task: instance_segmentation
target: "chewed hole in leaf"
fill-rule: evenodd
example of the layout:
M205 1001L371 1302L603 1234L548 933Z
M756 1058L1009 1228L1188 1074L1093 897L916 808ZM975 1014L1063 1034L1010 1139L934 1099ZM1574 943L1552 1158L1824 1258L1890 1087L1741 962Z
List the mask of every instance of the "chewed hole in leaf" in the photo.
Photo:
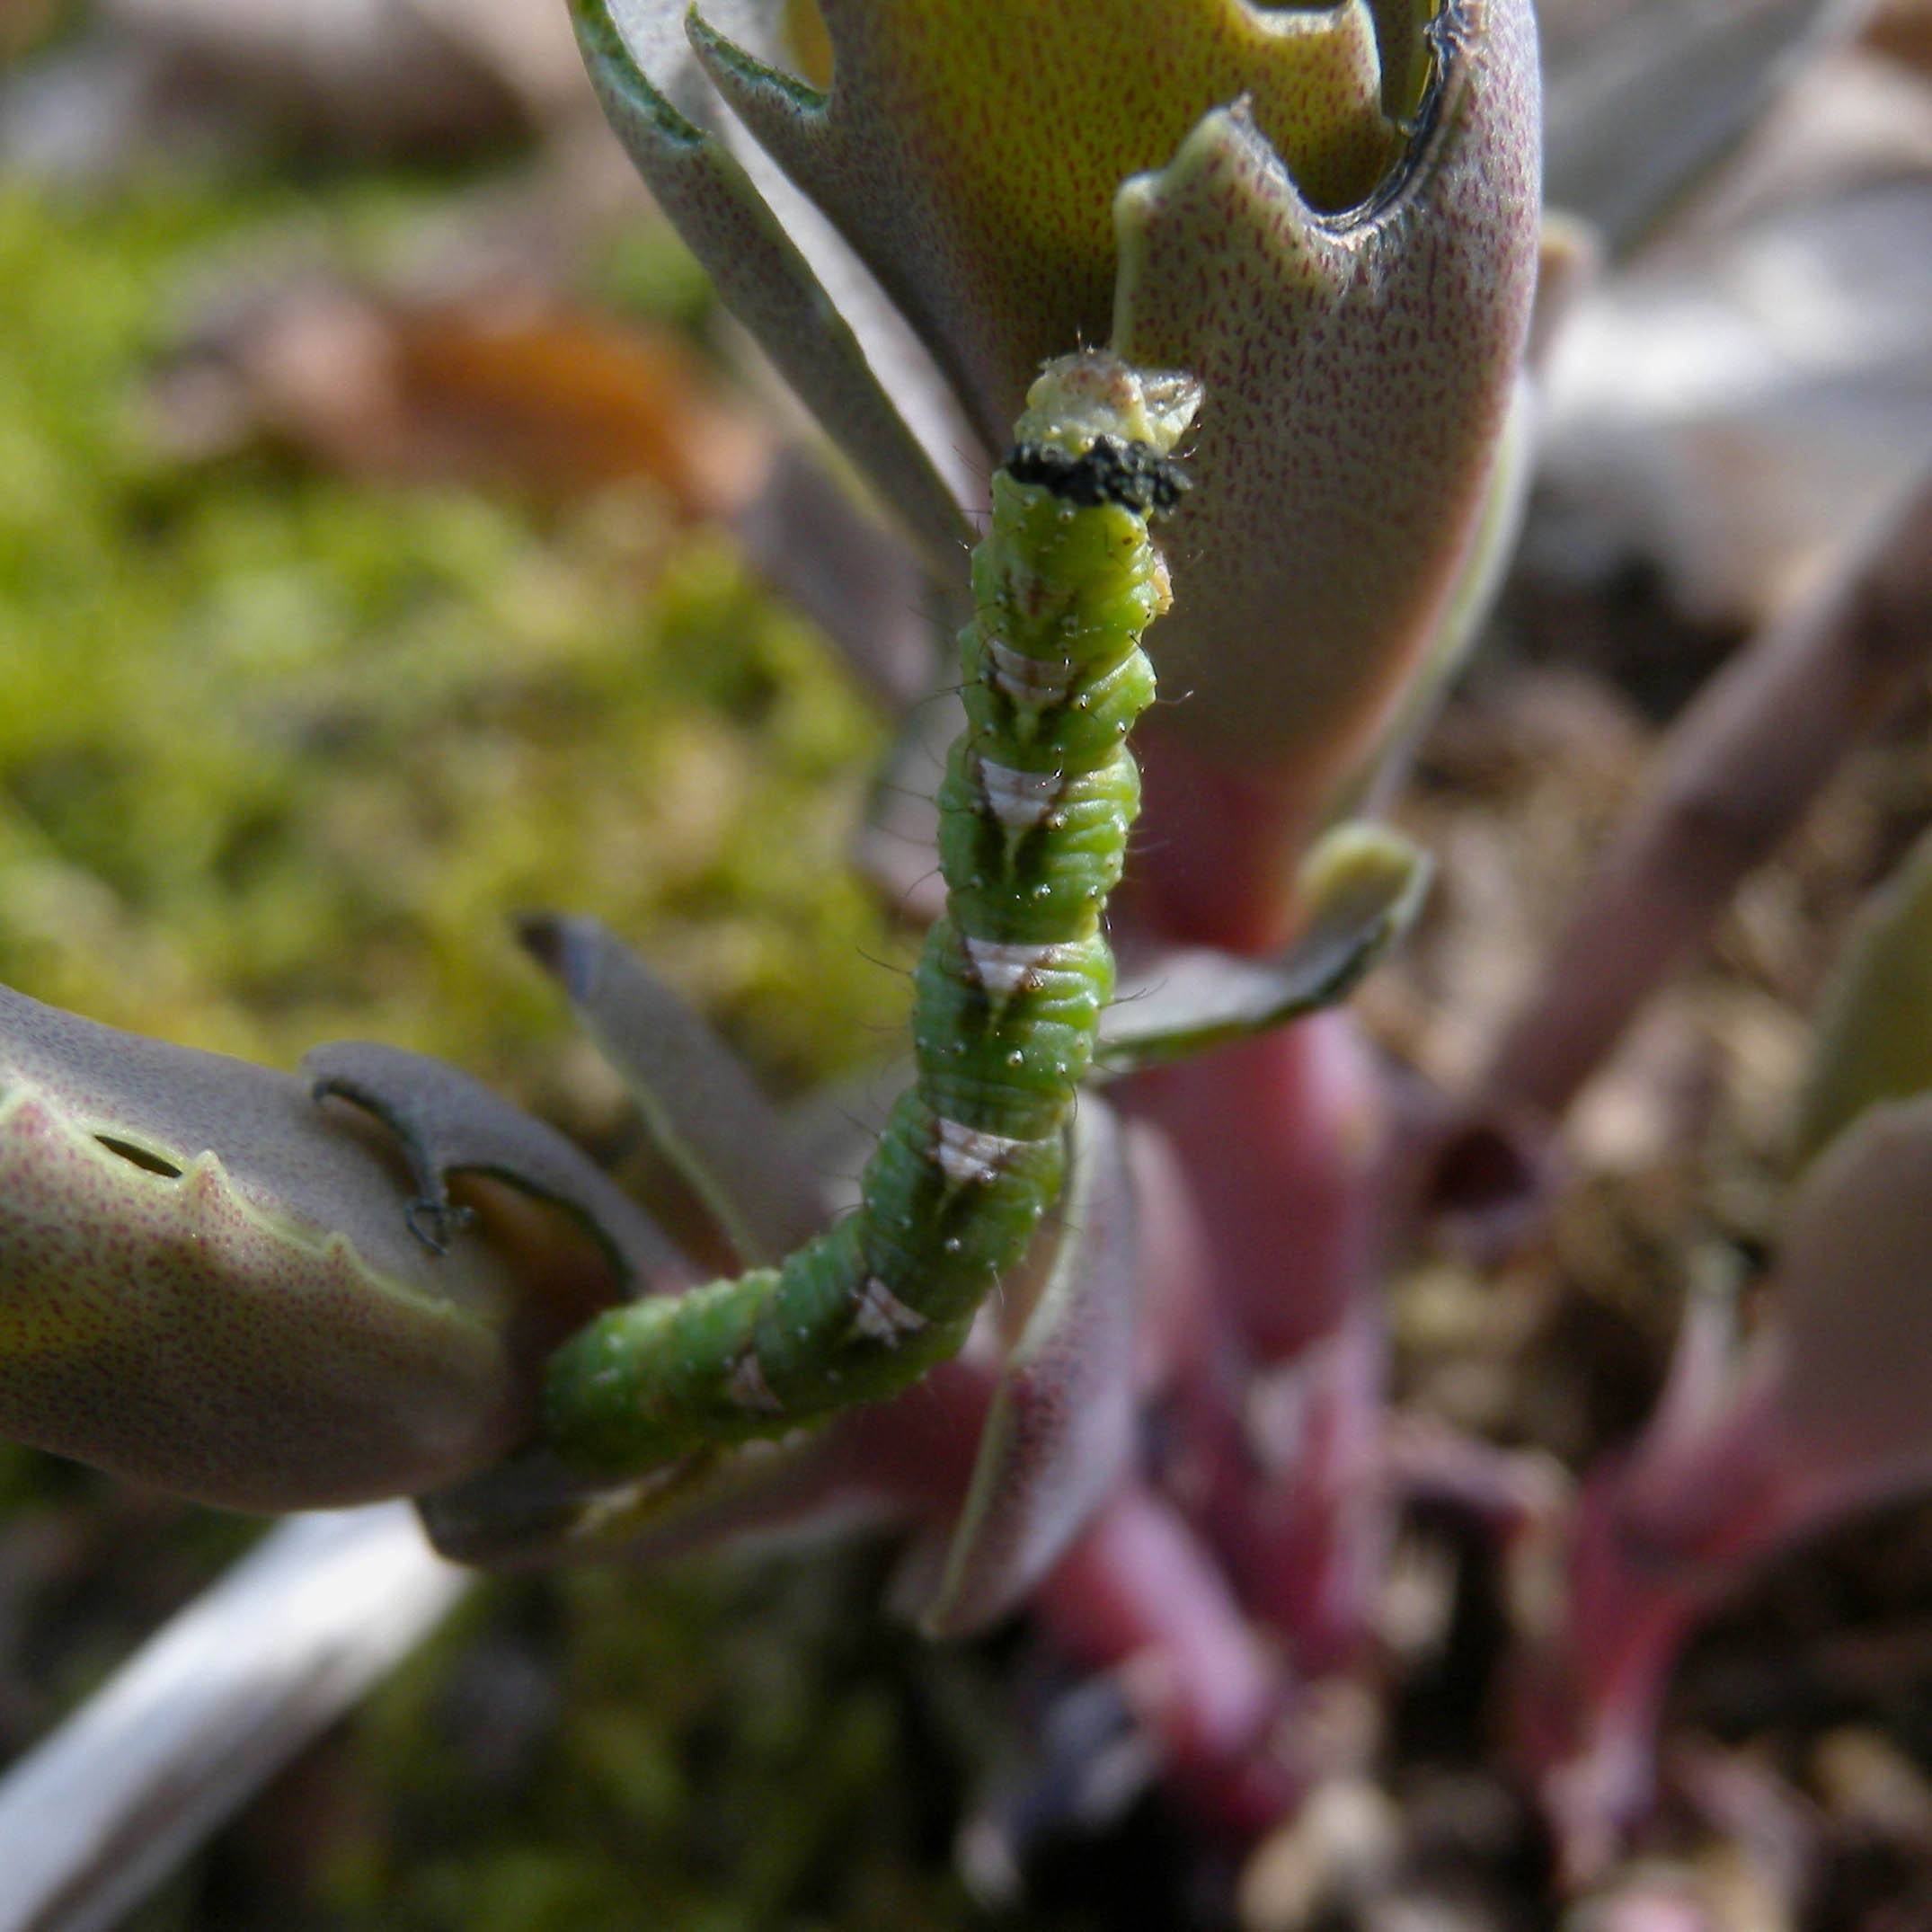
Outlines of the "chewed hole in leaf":
M1385 111L1397 126L1411 127L1422 111L1435 72L1438 58L1430 43L1430 31L1441 17L1445 0L1380 0L1373 7L1382 72Z
M93 1137L100 1146L140 1169L170 1180L180 1180L183 1171L178 1165L155 1151L110 1135L97 1133Z
M1405 151L1426 122L1440 64L1435 36L1446 10L1461 0L1243 0L1252 18L1285 41L1301 43L1307 64L1297 63L1298 77L1271 110L1263 93L1253 103L1257 122L1312 210L1337 217L1368 210L1397 183Z
M1384 111L1392 123L1405 129L1413 126L1423 106L1437 61L1430 39L1448 0L1367 0L1367 13L1373 24ZM1335 0L1246 0L1253 12L1259 16L1300 16L1308 20L1339 12Z

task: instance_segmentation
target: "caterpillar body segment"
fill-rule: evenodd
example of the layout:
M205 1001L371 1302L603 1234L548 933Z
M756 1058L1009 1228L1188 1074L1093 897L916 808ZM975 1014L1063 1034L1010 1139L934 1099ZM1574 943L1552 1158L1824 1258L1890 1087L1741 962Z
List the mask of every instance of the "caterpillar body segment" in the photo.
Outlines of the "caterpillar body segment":
M949 896L916 969L913 1026L917 1081L897 1105L862 1178L859 1210L772 1267L604 1314L553 1358L545 1394L546 1440L566 1458L592 1468L629 1471L697 1450L781 1433L899 1390L960 1348L983 1297L1019 1259L1065 1178L1065 1126L1114 981L1102 919L1121 872L1140 784L1126 739L1155 690L1139 634L1168 604L1167 575L1148 530L1187 485L1171 454L1198 407L1200 387L1186 377L1139 373L1103 353L1050 363L1031 389L1012 451L993 478L991 527L972 561L976 618L960 636L967 720L939 793L941 862Z

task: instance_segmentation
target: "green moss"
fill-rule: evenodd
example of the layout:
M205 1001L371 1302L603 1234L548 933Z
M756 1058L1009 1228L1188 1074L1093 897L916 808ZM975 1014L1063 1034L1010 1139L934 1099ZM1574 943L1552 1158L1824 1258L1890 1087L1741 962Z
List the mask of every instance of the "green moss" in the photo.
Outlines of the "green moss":
M359 1846L336 1866L328 1901L346 1923L417 1932L484 1927L516 1932L823 1926L908 1932L971 1923L976 1916L947 1866L948 1837L965 1767L935 1728L930 1676L984 1677L985 1665L961 1653L942 1658L907 1632L881 1631L871 1607L882 1582L876 1563L832 1558L783 1568L686 1567L651 1578L606 1570L489 1587L437 1643L373 1700L359 1728L357 1755L390 1804L394 1843Z

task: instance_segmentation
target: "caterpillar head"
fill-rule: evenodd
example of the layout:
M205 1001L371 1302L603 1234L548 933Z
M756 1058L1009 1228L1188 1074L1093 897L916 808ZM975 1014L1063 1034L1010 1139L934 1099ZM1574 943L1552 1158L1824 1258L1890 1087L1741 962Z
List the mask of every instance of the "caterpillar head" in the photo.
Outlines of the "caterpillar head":
M1185 371L1140 369L1112 355L1078 354L1057 358L1044 366L1027 391L1026 407L1014 426L1016 442L1047 445L1077 455L1101 437L1141 443L1163 458L1171 456L1196 418L1202 400L1202 385Z

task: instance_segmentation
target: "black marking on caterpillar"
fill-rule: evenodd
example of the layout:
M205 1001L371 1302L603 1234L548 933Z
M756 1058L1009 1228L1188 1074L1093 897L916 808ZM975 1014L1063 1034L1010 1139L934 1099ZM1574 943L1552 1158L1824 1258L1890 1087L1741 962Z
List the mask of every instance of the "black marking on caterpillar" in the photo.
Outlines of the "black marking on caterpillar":
M1114 979L1102 916L1122 868L1139 777L1124 740L1155 692L1139 634L1167 605L1167 575L1148 536L1149 518L1174 507L1187 482L1170 455L1199 403L1192 378L1140 373L1102 353L1050 363L1030 392L1012 453L993 479L991 529L973 557L974 621L960 636L967 724L953 749L938 802L947 913L932 929L914 979L915 1086L900 1099L861 1179L861 1209L773 1267L607 1312L552 1358L545 1395L545 1440L569 1462L625 1474L696 1451L784 1431L897 1391L959 1348L985 1295L1020 1258L1065 1175L1064 1132Z
M1017 482L1042 487L1076 507L1093 508L1110 502L1148 517L1171 514L1191 484L1182 465L1139 439L1121 441L1102 434L1083 452L1074 453L1047 442L1017 442L1006 456L1002 468Z

